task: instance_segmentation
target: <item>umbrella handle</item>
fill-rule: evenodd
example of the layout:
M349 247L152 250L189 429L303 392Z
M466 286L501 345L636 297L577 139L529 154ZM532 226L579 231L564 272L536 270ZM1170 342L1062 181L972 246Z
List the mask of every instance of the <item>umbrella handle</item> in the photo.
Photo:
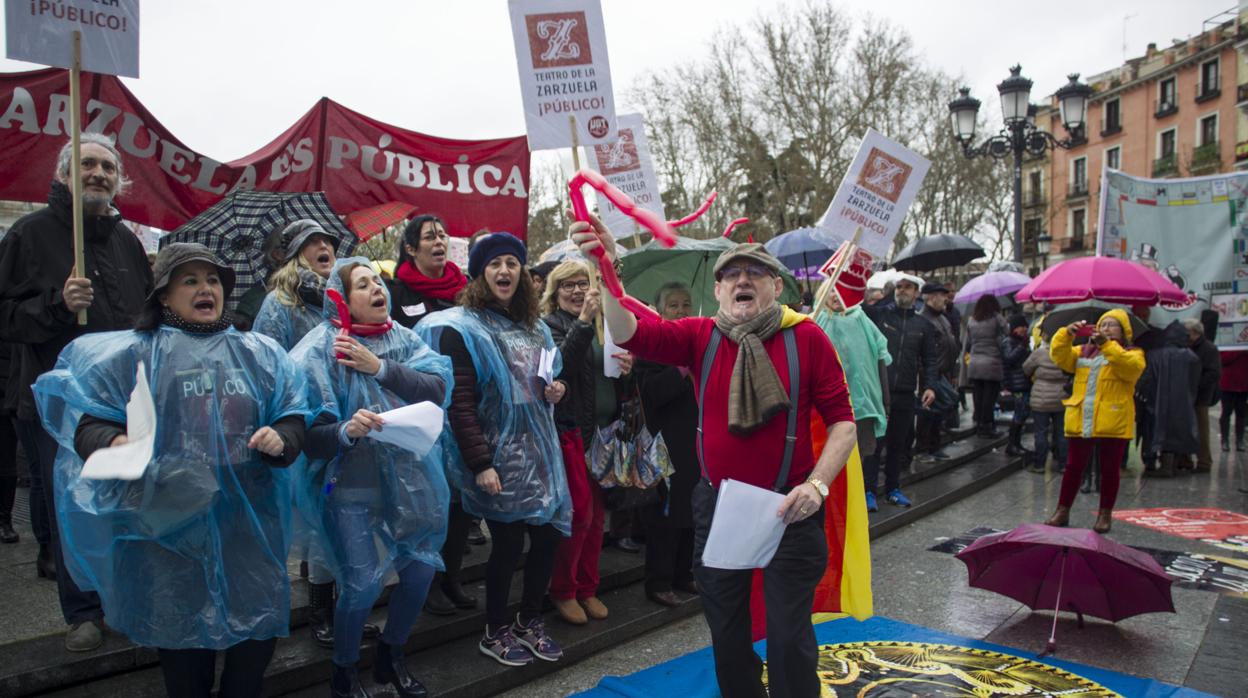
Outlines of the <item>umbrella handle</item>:
M1064 547L1062 553L1062 565L1059 574L1059 585L1055 602L1053 621L1050 636L1046 645L1045 655L1056 650L1055 635L1056 628L1060 607L1060 602L1064 581L1064 574L1068 557L1068 548Z

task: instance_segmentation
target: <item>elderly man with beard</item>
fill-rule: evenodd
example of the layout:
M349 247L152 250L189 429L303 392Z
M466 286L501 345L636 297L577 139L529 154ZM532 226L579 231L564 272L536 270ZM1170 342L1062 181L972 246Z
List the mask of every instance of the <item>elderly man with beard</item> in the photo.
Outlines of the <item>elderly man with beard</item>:
M97 594L80 590L63 565L53 504L52 471L57 451L56 443L40 424L31 388L39 375L52 369L62 348L82 334L131 328L154 282L143 244L124 224L112 201L127 185L119 155L111 139L98 133L83 133L80 146L85 269L75 270L72 234L71 149L69 142L60 150L48 199L49 206L18 219L0 244L0 340L14 343L13 365L5 395L16 415L24 443L34 444L31 497L32 523L41 548L36 566L39 576L56 578L63 615L70 628L64 644L69 651L90 651L102 643L100 603ZM87 325L77 325L76 313L86 309Z
M769 695L775 698L818 697L817 647L810 614L816 587L827 566L828 551L822 524L828 485L844 467L857 438L844 372L827 335L814 323L776 302L783 287L779 262L760 245L748 242L724 251L713 266L719 311L715 318L689 317L679 320L639 321L608 294L603 299L604 317L616 342L642 359L689 368L700 387L698 397L702 480L693 488L692 505L694 528L694 570L712 640L718 684L724 697L765 698L761 659L752 651L749 603L753 571L717 569L704 565L701 559L716 508L717 488L727 478L785 494L776 513L787 525L776 554L763 572L767 618ZM569 229L587 259L601 245L609 258L616 256L611 236L599 220L575 223ZM828 441L817 459L812 450L809 425L815 409L828 426Z

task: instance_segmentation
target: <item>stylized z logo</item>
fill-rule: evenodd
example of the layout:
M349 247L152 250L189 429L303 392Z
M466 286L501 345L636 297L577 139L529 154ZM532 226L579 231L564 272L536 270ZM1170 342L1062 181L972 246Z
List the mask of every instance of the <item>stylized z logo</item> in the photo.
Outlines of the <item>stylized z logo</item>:
M547 47L542 53L540 57L543 61L550 61L579 58L581 53L580 46L576 43L571 41L571 32L577 23L576 19L566 18L557 20L545 20L538 22L536 26L538 37L548 41Z
M611 168L620 168L632 164L632 157L630 153L625 150L625 146L629 141L627 134L621 133L619 139L614 143L608 146L607 160L606 165Z
M894 180L903 173L903 168L883 157L877 157L873 163L873 171L870 176L865 178L866 183L884 192L892 193L896 190Z

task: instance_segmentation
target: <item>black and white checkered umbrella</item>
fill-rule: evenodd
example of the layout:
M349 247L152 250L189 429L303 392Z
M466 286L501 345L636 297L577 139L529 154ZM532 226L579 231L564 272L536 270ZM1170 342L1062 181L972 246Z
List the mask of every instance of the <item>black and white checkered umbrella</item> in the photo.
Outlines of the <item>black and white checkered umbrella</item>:
M263 243L269 233L283 228L290 223L302 219L312 219L321 224L326 231L338 239L336 254L340 257L349 256L358 242L356 235L342 223L322 192L302 193L282 193L243 190L232 193L160 240L161 247L171 242L197 242L205 245L235 271L237 280L229 301L229 307L234 308L242 296L255 285L264 283L268 270L264 260Z

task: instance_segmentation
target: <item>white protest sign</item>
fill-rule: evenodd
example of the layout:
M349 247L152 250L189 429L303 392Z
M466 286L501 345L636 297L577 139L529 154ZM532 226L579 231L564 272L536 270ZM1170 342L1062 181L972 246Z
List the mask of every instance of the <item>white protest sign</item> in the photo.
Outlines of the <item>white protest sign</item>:
M644 118L639 114L623 114L618 116L618 139L611 143L593 146L593 164L608 182L629 196L636 205L654 212L659 218L666 218L644 128ZM635 224L633 219L621 211L599 191L598 196L599 208L604 222L617 238L633 234Z
M617 125L601 8L599 0L509 0L509 4L530 150L573 147L569 116L575 116L579 145L593 145L615 141Z
M906 212L915 197L930 166L930 161L869 128L860 148L826 212L817 225L823 237L834 245L850 240L860 226L863 231L857 245L877 258L887 258L893 240L900 228Z
M55 67L72 68L72 36L74 31L81 32L81 70L128 77L139 78L139 0L6 0L6 57Z

